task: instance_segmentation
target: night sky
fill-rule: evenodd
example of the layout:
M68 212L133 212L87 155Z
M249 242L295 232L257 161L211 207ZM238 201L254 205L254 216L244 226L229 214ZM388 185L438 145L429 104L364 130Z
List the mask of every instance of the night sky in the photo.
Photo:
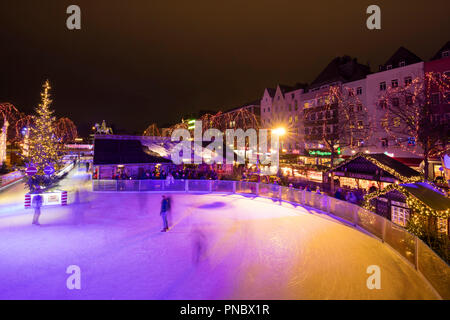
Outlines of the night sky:
M0 5L0 101L9 101L24 112L31 113L38 102L43 81L48 78L52 82L54 102L52 106L58 117L67 116L76 123L82 134L87 134L94 123L105 120L121 132L140 133L153 121L161 125L180 120L182 115L201 110L217 110L231 108L260 98L265 87L275 87L278 83L293 85L298 82L311 82L332 58L347 54L358 58L361 63L369 62L373 71L403 45L423 59L428 59L450 39L449 0L413 1L376 1L372 0L320 1L276 1L250 0L230 1L110 0L56 0L52 1L32 0L1 0ZM82 30L72 32L66 28L66 8L72 4L80 5L82 12ZM382 30L369 31L366 27L366 8L372 4L380 5L382 14Z

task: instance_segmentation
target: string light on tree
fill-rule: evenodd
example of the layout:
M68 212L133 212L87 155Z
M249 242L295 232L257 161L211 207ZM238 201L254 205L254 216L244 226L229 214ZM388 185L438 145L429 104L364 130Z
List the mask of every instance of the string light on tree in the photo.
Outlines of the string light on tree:
M28 153L29 155L27 161L28 165L33 166L37 168L37 174L29 178L29 186L31 191L34 190L37 185L44 186L48 186L52 181L44 174L44 168L49 165L53 165L56 170L60 159L60 145L55 131L55 118L50 107L52 101L50 98L50 90L51 88L48 79L43 86L44 90L41 94L41 102L35 110L37 114L34 118L34 124L30 128Z

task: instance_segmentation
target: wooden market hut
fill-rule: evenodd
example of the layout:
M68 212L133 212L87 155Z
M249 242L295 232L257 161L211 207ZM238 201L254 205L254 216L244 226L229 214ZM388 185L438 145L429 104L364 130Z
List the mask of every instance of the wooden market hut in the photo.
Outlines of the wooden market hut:
M111 179L119 173L124 172L130 177L134 179L139 179L148 170L152 171L156 167L166 171L170 170L176 167L170 159L159 156L151 152L142 143L139 138L134 139L130 136L124 137L110 135L103 138L96 138L94 142L94 157L93 161L94 171L94 178L99 179Z
M421 173L390 157L384 154L374 154L358 153L337 165L328 171L328 179L332 176L335 181L338 180L341 187L349 189L363 189L367 191L372 187L376 187L379 191L391 184L409 182L421 181L423 178Z
M414 182L416 183L393 184L382 190L370 194L366 196L365 207L401 226L406 226L408 220L414 215L419 215L423 217L436 217L435 221L437 230L444 233L449 234L450 200L447 194L428 182Z

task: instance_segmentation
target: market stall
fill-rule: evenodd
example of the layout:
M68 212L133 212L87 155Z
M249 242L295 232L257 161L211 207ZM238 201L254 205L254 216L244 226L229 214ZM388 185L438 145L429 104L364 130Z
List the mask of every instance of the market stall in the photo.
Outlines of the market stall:
M344 161L328 171L327 179L333 179L341 187L348 189L361 189L367 192L372 192L376 190L381 190L392 184L396 184L404 182L414 182L422 180L422 175L418 172L398 161L384 154L373 154L359 153Z
M450 198L440 189L428 182L418 182L414 183L392 184L384 189L367 195L366 194L364 207L384 217L401 226L406 227L409 220L414 217L417 222L421 216L423 221L428 221L427 217L434 217L437 231L442 233L449 234Z

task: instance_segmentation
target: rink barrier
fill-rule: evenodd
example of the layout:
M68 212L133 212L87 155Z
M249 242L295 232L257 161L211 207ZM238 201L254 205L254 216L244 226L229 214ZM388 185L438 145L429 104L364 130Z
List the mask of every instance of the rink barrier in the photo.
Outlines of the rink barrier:
M442 299L450 300L450 266L421 240L401 227L381 216L356 205L329 196L303 190L273 185L252 182L215 180L176 180L172 182L165 180L92 180L93 192L153 192L158 193L162 192L179 193L220 193L252 195L284 201L321 210L342 220L349 224L374 236L394 250L422 276Z

